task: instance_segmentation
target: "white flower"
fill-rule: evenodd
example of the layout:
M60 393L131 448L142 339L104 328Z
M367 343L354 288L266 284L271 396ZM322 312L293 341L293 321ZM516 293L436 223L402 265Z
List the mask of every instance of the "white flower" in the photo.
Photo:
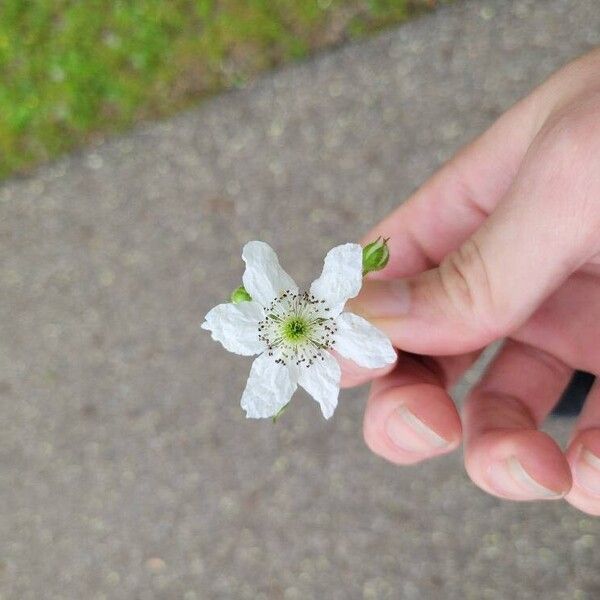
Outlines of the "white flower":
M259 355L253 362L247 384L242 396L241 405L249 418L264 418L276 415L290 400L299 384L319 403L325 419L331 417L337 404L341 372L337 361L329 351L333 349L341 355L366 368L378 368L396 361L396 353L387 337L364 319L354 314L342 311L347 300L356 296L362 287L362 249L360 245L350 243L333 248L326 256L321 276L313 282L308 292L302 292L290 276L283 270L273 249L265 242L253 241L245 245L242 256L246 264L243 283L252 300L236 304L228 303L218 305L207 314L202 328L211 331L212 337L230 351L242 355Z

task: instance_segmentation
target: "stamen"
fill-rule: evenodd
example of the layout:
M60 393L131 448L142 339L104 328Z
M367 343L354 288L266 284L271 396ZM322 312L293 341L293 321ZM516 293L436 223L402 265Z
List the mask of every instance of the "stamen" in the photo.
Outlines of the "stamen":
M293 362L298 366L309 367L318 359L324 360L323 351L332 347L334 343L334 337L337 329L334 319L326 315L323 311L329 312L329 307L322 306L326 302L306 292L295 293L290 290L286 290L267 307L265 318L258 325L259 338L266 343L269 356L277 356L276 360L277 364L289 364Z

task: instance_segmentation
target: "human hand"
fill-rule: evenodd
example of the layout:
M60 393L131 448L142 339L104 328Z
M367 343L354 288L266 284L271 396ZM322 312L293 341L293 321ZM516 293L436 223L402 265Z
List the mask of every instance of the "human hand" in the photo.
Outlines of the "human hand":
M600 48L563 68L504 114L490 129L459 152L403 204L364 237L368 242L380 235L389 238L391 261L383 271L372 274L350 308L383 330L402 352L392 373L377 373L366 409L363 434L370 449L394 463L409 464L454 450L461 441L461 420L447 391L490 342L506 337L504 345L466 401L463 412L466 469L474 482L487 492L506 499L527 500L562 498L587 513L600 515L600 385L597 380L576 423L566 453L538 426L554 406L576 368L600 374ZM343 363L343 384L364 383L369 374Z

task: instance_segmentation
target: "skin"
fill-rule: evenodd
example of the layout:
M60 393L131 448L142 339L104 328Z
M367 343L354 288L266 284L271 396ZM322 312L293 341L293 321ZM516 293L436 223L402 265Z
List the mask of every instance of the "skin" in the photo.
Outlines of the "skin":
M342 360L343 386L354 386L373 379L364 421L365 443L376 453L396 464L411 464L452 451L464 440L466 470L475 484L491 494L510 500L563 499L588 514L600 515L600 385L597 380L578 419L565 452L538 426L552 409L576 368L600 375L600 52L599 48L564 67L500 117L492 127L461 150L404 203L364 237L363 244L380 236L389 237L391 260L385 269L369 276L360 295L350 303L349 310L361 314L386 333L400 351L397 364L386 370L366 371ZM447 391L491 341L505 338L503 347L467 399L461 419Z

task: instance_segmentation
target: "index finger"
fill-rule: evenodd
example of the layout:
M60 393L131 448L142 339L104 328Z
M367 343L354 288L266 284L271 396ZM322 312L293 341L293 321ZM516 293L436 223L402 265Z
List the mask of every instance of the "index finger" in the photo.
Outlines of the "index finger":
M529 143L529 136L525 134L524 120L531 119L531 109L526 101L522 101L506 113L487 131L460 151L407 200L371 230L362 241L368 243L380 236L387 238L390 255L389 263L383 270L368 274L371 279L393 279L416 274L437 265L445 255L457 246L481 224L508 188ZM342 387L351 387L360 385L389 373L392 366L373 370L363 368L338 356L342 372ZM375 288L367 279L356 301L349 300L348 308L366 316L369 302L395 302L394 298L378 298Z
M499 118L489 129L461 149L430 178L407 200L367 233L362 240L365 244L381 236L389 239L390 260L386 268L368 276L372 279L389 279L414 275L438 265L444 256L456 248L478 228L489 215L507 191L539 126L537 116L539 110L530 95L516 104Z

